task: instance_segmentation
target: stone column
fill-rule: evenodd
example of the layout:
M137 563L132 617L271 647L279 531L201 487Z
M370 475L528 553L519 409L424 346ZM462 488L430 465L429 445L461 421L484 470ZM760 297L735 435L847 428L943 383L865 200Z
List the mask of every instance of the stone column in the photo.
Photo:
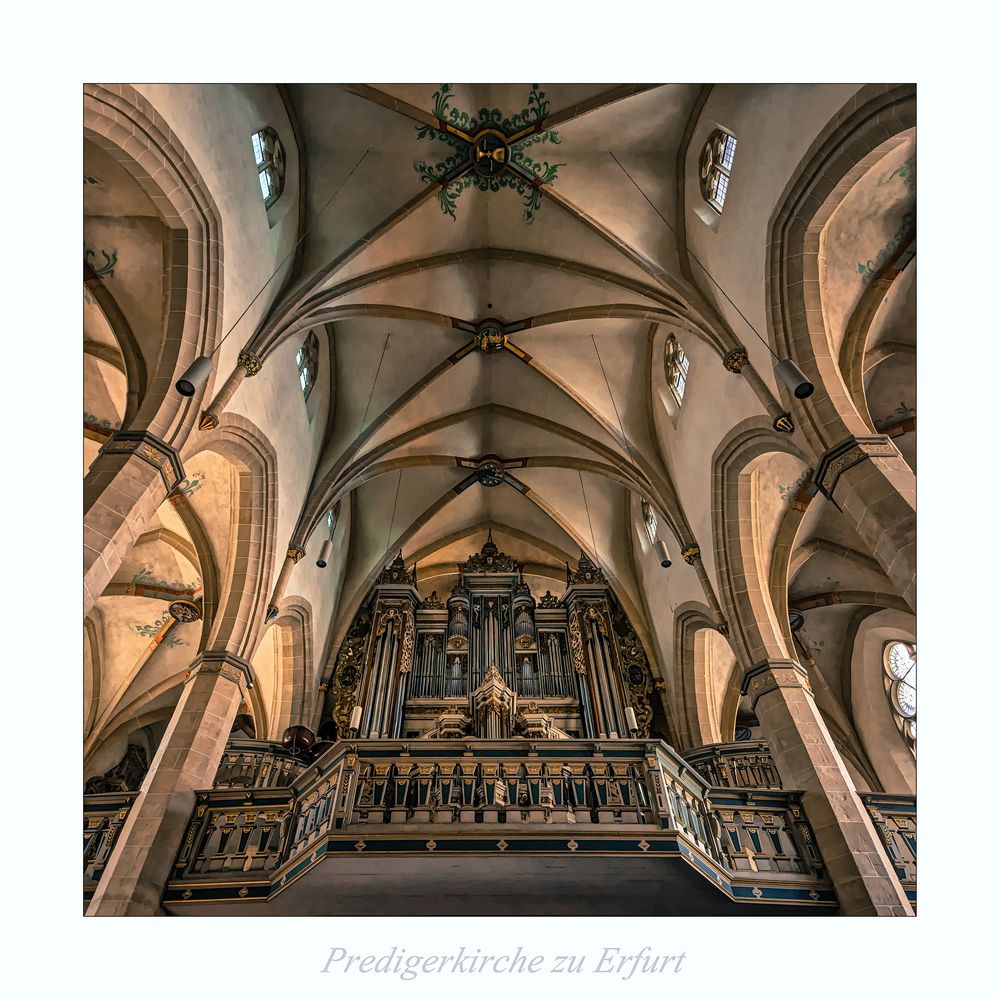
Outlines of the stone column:
M783 410L780 404L761 377L749 362L748 353L743 346L728 352L723 361L724 367L734 374L742 375L750 387L764 406L767 413L772 419L772 426L774 430L785 433L793 433L795 428L789 413Z
M300 546L290 545L288 549L277 579L266 613L266 621L270 622L278 615L278 605L283 597L292 570L305 554L305 550Z
M724 634L728 635L728 630L723 612L716 597L706 570L701 559L701 551L699 545L693 541L684 546L681 552L681 556L686 563L694 568L705 596L707 602L712 610L713 618L717 628L725 629Z
M785 788L803 791L803 806L845 915L913 915L879 836L872 825L817 708L805 669L793 660L765 661L753 667L744 677L743 692L750 695L752 705L771 750Z
M915 475L886 434L864 437L851 437L823 455L817 467L815 479L819 490L844 513L908 605L916 610L916 542Z
M84 481L84 616L88 613L114 576L126 555L146 528L156 510L174 487L185 478L181 461L175 449L147 431L117 431L106 443L97 457Z
M195 804L195 791L211 787L239 707L253 674L249 663L230 653L205 651L194 662L179 701L87 911L88 916L152 915L160 913L160 900Z
M249 351L243 351L239 354L236 367L224 383L208 408L203 412L199 421L199 429L206 430L213 429L218 426L222 414L245 377L253 377L261 370L262 362L257 355Z

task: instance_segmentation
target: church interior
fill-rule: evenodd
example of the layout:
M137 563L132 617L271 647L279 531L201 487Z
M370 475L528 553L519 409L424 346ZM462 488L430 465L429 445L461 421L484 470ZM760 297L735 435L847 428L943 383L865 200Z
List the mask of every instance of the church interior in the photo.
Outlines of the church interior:
M84 658L83 667L84 913L95 916L510 915L906 916L916 913L916 87L911 84L432 84L86 84L83 89Z

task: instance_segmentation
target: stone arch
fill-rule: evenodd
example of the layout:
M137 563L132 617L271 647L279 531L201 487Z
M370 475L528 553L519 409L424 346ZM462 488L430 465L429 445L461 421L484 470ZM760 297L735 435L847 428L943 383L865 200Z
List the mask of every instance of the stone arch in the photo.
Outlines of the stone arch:
M850 668L851 703L858 736L882 787L888 793L916 794L916 761L895 723L882 679L882 660L884 643L897 638L916 643L915 619L912 614L894 609L883 609L874 612L859 622L851 651Z
M788 629L782 627L771 599L771 585L755 537L757 519L750 517L750 474L770 454L789 454L807 466L808 459L795 444L774 434L767 417L753 417L738 424L718 447L713 458L713 539L723 601L727 611L731 642L744 670L762 661L796 659L787 638ZM768 552L769 562L774 553Z
M677 723L682 749L713 742L712 734L713 730L711 715L705 694L704 678L700 677L696 663L695 636L701 629L716 627L708 607L689 601L678 608L675 615L674 630L674 648L681 681L682 711L677 713Z
M857 181L888 149L916 124L916 91L914 86L871 85L861 89L834 118L812 144L786 187L771 221L768 243L770 250L767 296L771 337L780 356L793 358L817 387L814 396L798 402L782 388L783 397L798 417L797 422L818 454L828 450L848 436L863 436L870 432L856 408L831 350L824 323L819 276L820 233L834 211Z
M84 738L88 736L94 728L100 703L102 671L102 616L99 609L94 608L84 620L84 686L83 690L84 710Z
M813 142L784 192L770 223L767 293L769 333L779 355L793 358L817 387L814 395L803 401L793 399L783 387L780 392L816 455L822 455L817 471L817 484L848 516L908 605L915 608L916 573L915 474L886 435L875 435L858 409L827 334L821 290L819 261L823 228L850 190L875 162L903 141L916 122L916 93L914 85L871 85L861 89ZM899 266L903 259L898 254L889 267Z
M206 647L221 597L220 571L210 539L203 523L183 494L175 494L168 498L189 534L195 550L202 579L202 632L199 648Z
M900 253L896 262L902 266L891 266L872 279L849 319L839 353L839 366L842 377L857 411L872 434L878 430L870 410L865 385L866 368L865 364L875 318L893 289L910 282L915 286L915 237ZM893 355L888 355L879 360L885 360ZM915 353L912 360L915 366Z
M278 606L279 612L273 623L279 645L280 671L275 680L273 706L270 716L273 738L279 738L287 727L299 724L305 725L311 716L311 706L307 704L314 677L312 607L305 598L294 596L285 598Z
M162 117L131 85L84 85L84 135L122 165L153 201L169 234L165 251L169 277L162 344L157 369L148 375L147 387L129 427L111 436L84 480L85 614L119 568L122 558L161 502L184 474L177 453L195 425L201 400L182 397L173 389L175 380L197 356L210 353L216 343L221 316L222 276L221 218L213 199L190 157ZM92 293L100 300L100 288L93 282Z
M148 388L148 375L145 362L130 324L107 285L97 276L89 263L84 261L84 285L93 297L112 333L120 351L127 385L122 427L127 428L132 426Z
M207 354L214 348L221 319L222 265L220 215L212 196L185 149L165 121L145 98L129 85L89 85L84 85L84 135L120 163L151 198L170 234L168 249L171 275L163 345L157 370L152 373L148 390L134 423L177 448L194 426L199 404L172 391L175 380L199 354Z
M724 682L720 691L718 671L713 677L713 658L721 651L718 644L727 645L709 608L696 602L688 602L679 606L676 613L674 647L680 675L683 710L679 715L679 723L684 726L683 749L725 741L732 738L739 701L739 690L742 673L733 654L733 664L727 669L723 666Z
M149 726L168 721L174 710L173 704L150 709L146 708L145 703L114 720L114 724L101 733L100 738L85 754L85 770L87 778L100 773L115 765L127 748L133 734ZM152 762L152 754L147 761Z
M266 435L249 420L239 415L226 413L216 429L198 437L197 446L189 449L192 454L205 450L213 451L229 461L237 472L236 505L232 515L228 565L218 608L205 649L231 652L246 659L257 643L263 623L274 558L277 523L277 456Z

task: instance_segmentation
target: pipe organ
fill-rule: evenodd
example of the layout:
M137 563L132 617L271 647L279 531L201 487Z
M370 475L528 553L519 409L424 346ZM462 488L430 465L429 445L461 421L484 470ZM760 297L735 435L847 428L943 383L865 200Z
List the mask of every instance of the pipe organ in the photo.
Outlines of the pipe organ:
M350 717L356 706L361 707L360 738L571 738L604 739L630 736L627 708L633 708L639 736L646 737L662 727L655 684L642 646L600 569L582 554L576 571L567 566L567 587L559 599L549 592L536 601L517 563L494 544L491 533L481 551L459 565L459 582L445 602L434 593L424 600L416 588L415 569L407 570L401 554L384 569L353 623L337 655L324 713L336 726L336 736L348 736Z

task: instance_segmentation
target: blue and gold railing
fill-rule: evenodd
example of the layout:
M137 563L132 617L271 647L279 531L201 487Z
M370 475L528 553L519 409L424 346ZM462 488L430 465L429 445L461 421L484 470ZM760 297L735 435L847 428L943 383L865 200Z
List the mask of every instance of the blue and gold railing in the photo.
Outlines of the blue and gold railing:
M297 762L301 773L286 787L268 787L243 775L244 784L233 786L227 760L219 770L229 786L200 792L164 897L164 904L268 900L330 856L429 852L459 855L490 853L666 855L679 857L733 900L837 906L797 793L773 788L750 793L737 789L714 788L666 743L648 741L436 741L368 740L338 743L309 765Z
M682 757L700 773L711 786L737 788L765 788L780 789L782 784L766 741L743 741L739 742L704 745L684 752Z
M882 793L859 793L876 828L881 835L887 852L902 886L911 903L916 903L917 849L916 797L912 795L897 795Z
M133 803L139 792L114 792L84 795L83 837L84 901L90 901Z

